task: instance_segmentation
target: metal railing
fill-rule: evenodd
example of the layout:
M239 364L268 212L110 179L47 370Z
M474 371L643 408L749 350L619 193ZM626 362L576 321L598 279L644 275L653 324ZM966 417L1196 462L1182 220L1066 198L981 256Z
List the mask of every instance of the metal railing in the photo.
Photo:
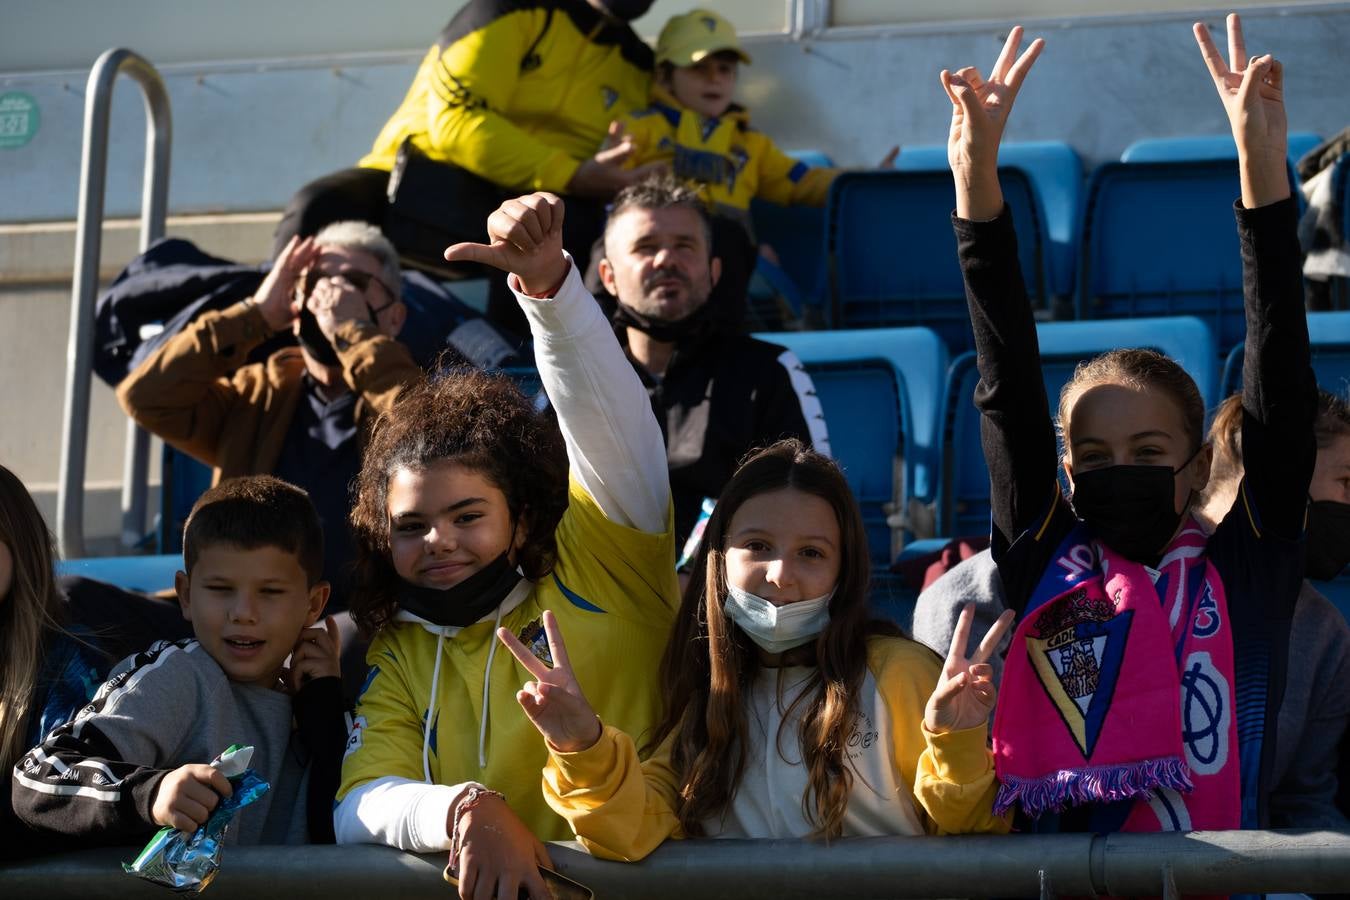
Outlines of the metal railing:
M68 558L85 555L83 517L93 347L94 303L98 283L107 168L109 122L112 90L118 74L126 73L140 86L147 113L146 146L140 240L141 252L165 233L172 128L168 92L156 68L134 51L122 48L105 51L93 66L87 84L72 293L58 493L57 530L62 554ZM122 542L125 547L138 542L145 529L150 436L128 421L122 500Z
M1291 830L1140 834L858 838L837 841L830 845L799 841L669 841L641 863L613 863L592 858L573 844L552 844L548 849L559 872L592 888L597 898L784 900L848 897L852 900L918 897L1052 897L1057 894L1178 897L1182 894L1258 893L1267 891L1342 892L1350 888L1350 832ZM441 876L446 854L419 856L376 846L226 847L220 874L209 889L213 900L283 896L291 900L307 898L452 896ZM0 895L11 897L164 897L163 890L122 873L119 862L132 858L137 848L67 854L0 866Z

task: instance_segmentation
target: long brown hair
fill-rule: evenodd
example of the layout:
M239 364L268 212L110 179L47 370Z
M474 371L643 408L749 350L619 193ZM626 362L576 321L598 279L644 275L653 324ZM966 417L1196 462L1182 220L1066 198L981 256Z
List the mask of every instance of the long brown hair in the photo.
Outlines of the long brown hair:
M400 580L391 562L387 502L389 481L398 470L424 471L441 460L453 460L481 474L504 494L512 519L525 518L525 539L515 559L527 578L535 581L552 571L557 551L555 531L568 504L568 473L566 452L555 421L536 410L515 384L504 376L467 369L452 370L405 391L376 424L363 456L351 518L357 544L356 585L349 608L355 622L369 635L391 620L397 609Z
M808 789L802 800L803 812L819 837L839 836L854 776L847 763L846 746L858 712L858 695L867 670L867 636L877 634L901 636L898 626L869 618L868 595L870 569L865 531L857 503L836 463L792 438L750 454L724 488L707 526L691 581L686 590L660 670L667 708L652 741L656 745L673 735L672 764L681 777L679 821L688 836L703 835L702 822L726 813L746 767L748 727L744 698L761 664L754 643L725 616L727 530L736 511L751 497L788 487L823 498L833 509L840 527L841 555L839 580L829 606L830 622L815 641L816 669L790 711L806 703L800 726L801 759L808 772Z
M7 772L28 748L26 725L30 717L43 655L43 634L58 628L57 613L61 600L54 577L55 546L53 538L27 489L9 469L0 465L0 539L12 556L12 583L6 596L0 596L0 764Z

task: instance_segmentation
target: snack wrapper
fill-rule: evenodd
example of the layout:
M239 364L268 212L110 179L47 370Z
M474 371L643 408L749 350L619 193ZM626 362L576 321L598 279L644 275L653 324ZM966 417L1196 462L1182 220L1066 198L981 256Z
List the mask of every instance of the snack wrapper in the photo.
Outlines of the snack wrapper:
M188 835L169 827L162 828L150 841L132 863L122 865L125 872L178 891L201 892L211 883L219 868L224 838L230 824L241 809L257 800L271 787L248 766L255 748L248 746L232 745L211 762L211 766L225 774L233 788L232 796L223 799L210 814L207 823Z

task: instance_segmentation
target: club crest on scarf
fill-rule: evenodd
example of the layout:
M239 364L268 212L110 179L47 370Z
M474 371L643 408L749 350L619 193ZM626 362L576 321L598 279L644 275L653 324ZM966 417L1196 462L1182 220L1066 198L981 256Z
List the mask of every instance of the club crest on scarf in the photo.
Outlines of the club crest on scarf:
M1037 676L1085 759L1092 755L1114 694L1133 613L1129 609L1118 613L1113 604L1104 597L1093 597L1083 588L1055 600L1037 618L1026 639L1029 657Z

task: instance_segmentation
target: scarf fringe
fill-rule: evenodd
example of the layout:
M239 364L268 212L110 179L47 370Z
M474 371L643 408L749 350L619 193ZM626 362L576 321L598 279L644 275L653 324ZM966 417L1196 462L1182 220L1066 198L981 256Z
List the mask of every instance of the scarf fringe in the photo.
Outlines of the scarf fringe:
M1169 788L1182 793L1190 793L1194 788L1188 767L1180 757L1167 757L1138 762L1078 769L1062 769L1037 778L1004 777L994 804L994 814L1001 815L1018 803L1029 817L1036 818L1048 812L1060 812L1071 806L1099 803L1109 803L1143 796L1158 788Z

